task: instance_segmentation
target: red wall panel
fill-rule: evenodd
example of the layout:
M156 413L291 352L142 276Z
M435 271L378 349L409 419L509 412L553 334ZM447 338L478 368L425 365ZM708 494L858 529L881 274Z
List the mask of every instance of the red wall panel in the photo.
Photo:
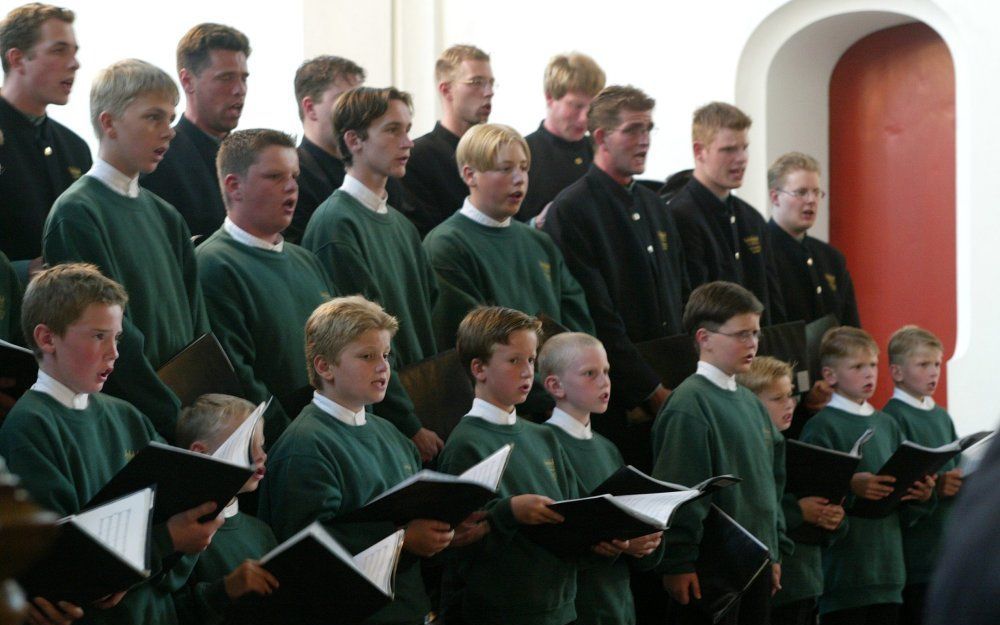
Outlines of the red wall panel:
M891 395L892 387L885 350L890 333L906 323L916 323L939 335L945 346L945 361L953 354L956 333L955 146L954 68L946 43L925 24L909 24L880 31L861 39L844 54L833 71L830 88L830 242L844 253L856 286L862 326L878 340L882 352L879 388L872 403L880 408ZM934 399L946 404L944 374Z

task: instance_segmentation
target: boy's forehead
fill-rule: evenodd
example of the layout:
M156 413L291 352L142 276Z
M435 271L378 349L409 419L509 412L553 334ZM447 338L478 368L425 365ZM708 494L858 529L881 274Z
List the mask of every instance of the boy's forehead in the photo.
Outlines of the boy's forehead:
M861 361L878 360L878 352L873 349L865 347L856 347L843 357L838 360L837 365L847 365Z
M134 109L163 111L168 114L175 113L176 105L172 97L165 93L155 92L144 92L136 95L126 107L125 112Z
M939 359L943 357L943 350L935 346L923 344L916 347L905 356L905 361L932 359Z

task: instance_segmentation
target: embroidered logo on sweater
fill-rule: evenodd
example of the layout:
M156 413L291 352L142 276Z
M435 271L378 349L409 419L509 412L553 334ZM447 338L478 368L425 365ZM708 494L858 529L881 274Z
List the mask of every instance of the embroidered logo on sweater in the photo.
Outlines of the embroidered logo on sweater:
M558 483L558 481L554 459L552 458L544 459L544 463L547 469L548 469L553 480Z
M74 180L79 179L82 173L81 169L77 167L73 166L67 166L67 170L70 175Z
M549 262L539 261L539 265L547 281L551 283L552 279L551 278L551 266Z
M128 449L124 451L124 456L126 463L130 462L135 456L137 452L136 451L131 449Z
M6 320L8 313L7 307L8 309L7 299L5 295L0 295L0 320Z
M836 277L829 273L824 273L824 276L830 287L831 291L837 291L837 284Z
M760 254L762 250L760 239L757 235L752 235L743 238L743 241L750 253L755 254Z
M663 231L658 231L657 234L661 245L662 251L667 252L669 248L668 242L667 233Z

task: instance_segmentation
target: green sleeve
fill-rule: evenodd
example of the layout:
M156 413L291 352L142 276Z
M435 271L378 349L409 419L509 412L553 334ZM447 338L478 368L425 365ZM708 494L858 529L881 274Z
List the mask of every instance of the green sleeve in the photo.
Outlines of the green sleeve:
M590 314L585 295L582 287L569 270L561 253L556 247L554 258L556 259L561 295L560 303L562 323L572 331L581 332L596 336L596 328Z
M225 589L225 578L209 582L200 582L189 584L173 594L174 605L180 625L205 625L222 622L226 610L232 603Z
M261 499L260 518L270 525L278 541L284 541L314 521L330 522L340 510L342 501L339 476L332 465L313 455L303 454L293 454L273 463L269 463L267 479L269 483L266 496Z
M257 378L254 367L258 352L262 349L265 354L270 346L260 346L256 344L252 324L248 317L248 312L258 304L252 302L238 279L211 261L203 258L199 270L202 282L209 287L205 290L205 304L210 313L212 330L228 356L243 387L244 397L254 403L264 402L273 395L275 399L269 407L265 419L265 440L271 446L290 421L277 396L263 381Z
M785 450L786 446L784 438L773 425L768 417L768 424L772 429L772 435L775 439L773 462L773 472L775 483L777 534L779 547L777 556L779 563L781 553L790 553L794 548L794 541L787 536L787 520L784 515L783 496L785 490L786 476Z
M180 241L176 243L179 247L183 278L191 311L192 326L195 338L199 337L211 330L211 326L198 273L197 263L188 228L182 221L180 225L182 230Z
M0 438L0 453L6 460L8 470L19 478L20 483L39 505L61 516L65 516L79 511L86 501L81 501L75 486L68 476L68 471L61 465L65 463L65 452L54 442L59 440L57 435L50 435L42 429L45 425L40 423L38 429L12 428L9 421L8 426L3 429Z
M468 312L475 307L486 302L486 296L482 292L472 274L477 266L476 260L467 255L464 246L454 245L444 236L429 236L424 245L437 278L440 294L433 308L433 321L436 341L440 350L455 346L457 329L461 321Z
M178 398L159 378L154 367L145 356L144 350L145 338L141 330L135 326L127 310L123 320L123 333L118 345L119 355L114 372L106 384L105 393L125 398L150 419L160 434L168 441L173 441L177 419L181 406ZM92 220L64 218L50 221L47 225L43 242L43 255L46 263L53 265L70 262L86 262L95 264L107 276L121 283L123 279L115 272L115 264L110 255L99 227ZM200 288L194 279L194 286L201 307Z
M712 476L712 456L709 443L710 430L702 415L669 409L669 403L660 414L658 420L665 419L664 425L659 428L654 425L654 458L653 477L686 486L697 484ZM665 552L663 559L657 570L664 574L694 573L703 531L702 524L709 511L710 498L706 497L679 510L671 528L664 533Z

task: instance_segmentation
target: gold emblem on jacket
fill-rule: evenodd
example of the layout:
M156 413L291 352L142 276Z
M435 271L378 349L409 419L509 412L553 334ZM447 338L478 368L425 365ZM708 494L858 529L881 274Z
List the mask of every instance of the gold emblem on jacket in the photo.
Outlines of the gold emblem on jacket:
M836 277L829 273L824 273L824 276L832 291L837 291L837 284Z
M743 241L750 253L755 254L760 254L762 250L760 239L757 235L752 235L743 238Z

